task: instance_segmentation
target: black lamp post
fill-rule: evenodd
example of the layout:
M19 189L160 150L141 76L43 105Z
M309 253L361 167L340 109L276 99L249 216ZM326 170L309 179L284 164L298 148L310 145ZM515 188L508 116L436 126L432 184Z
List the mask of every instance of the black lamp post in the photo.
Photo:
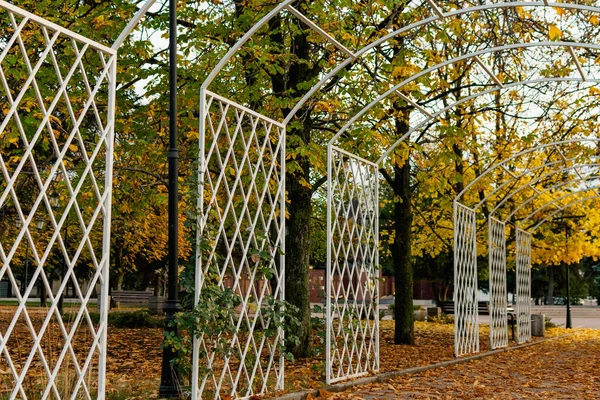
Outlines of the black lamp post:
M177 8L177 0L169 0L169 75L170 97L169 113L170 121L170 146L168 154L169 177L168 233L169 239L168 252L168 296L165 306L165 334L171 336L179 336L179 331L174 324L175 314L182 309L178 299L178 172L177 123ZM161 377L161 383L158 394L162 398L176 398L181 396L180 380L177 371L173 366L173 360L177 357L177 353L169 346L163 346L163 355Z
M571 305L570 304L570 278L569 265L567 261L565 261L566 273L566 329L572 329ZM568 258L568 226L569 225L565 224L565 240L566 254L566 258Z
M567 261L565 261L566 277L566 329L572 329L572 318L571 314L570 293L570 276L569 265ZM576 219L585 217L585 215L574 215L572 216L564 216L558 219L563 222L565 231L565 258L568 258L568 224L566 223L566 219Z

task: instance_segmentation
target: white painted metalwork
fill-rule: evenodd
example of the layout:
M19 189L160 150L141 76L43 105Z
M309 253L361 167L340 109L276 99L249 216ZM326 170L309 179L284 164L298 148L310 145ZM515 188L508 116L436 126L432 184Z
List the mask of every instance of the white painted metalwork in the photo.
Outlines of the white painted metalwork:
M517 332L517 343L523 343L531 340L531 234L517 227L516 232L516 292Z
M343 45L324 30L319 26L308 18L303 14L292 6L288 5L286 9L295 16L326 40L351 58L356 58L353 52Z
M586 197L571 201L571 202L563 206L562 209L556 210L551 213L543 218L542 220L538 222L532 227L527 230L533 234L542 224L549 220L553 217L558 213L583 202L594 200L600 198L600 195L596 194L595 195Z
M567 48L570 54L583 81L586 81L587 79L586 75L580 62L572 47L568 46Z
M3 178L0 182L0 207L3 211L0 234L0 278L8 279L19 304L9 324L0 326L0 367L13 380L6 398L23 400L34 391L44 398L105 399L105 385L110 237L116 71L117 51L38 17L4 1L0 1L0 17L6 30L0 60L0 75L3 110L0 135L3 139L0 166ZM57 307L67 286L75 294L75 303L70 306L71 317L63 319ZM36 287L45 289L50 305L34 312L28 302L35 296ZM93 323L88 308L98 285L101 320ZM59 284L52 287L50 274L59 275Z
M497 75L493 73L489 66L484 63L480 58L479 56L475 56L474 58L476 62L485 72L496 84L498 86L503 89L503 84L500 80Z
M573 196L578 194L583 193L590 191L596 192L598 190L598 186L593 186L591 187L587 187L578 190L572 191L554 198L551 200L537 207L529 214L522 219L521 218L520 225L523 226L528 221L533 218L533 216L550 207L555 206L562 200ZM560 211L565 207L561 206L558 206L556 212Z
M456 198L459 199L466 193L476 184L493 172L498 168L501 168L511 162L525 155L551 147L555 148L559 146L583 142L596 143L600 142L600 138L578 138L576 139L572 139L542 144L528 148L512 155L500 161L487 169L475 179L468 183L462 191L458 194ZM496 189L486 196L476 207L479 208L485 200L492 196L504 187L507 183L503 183L503 185L499 185ZM517 175L516 178L520 178L523 175ZM553 164L546 164L546 166L551 165L555 165ZM566 159L570 161L572 159Z
M514 196L531 185L542 181L554 175L570 171L576 168L587 167L600 167L600 163L590 163L588 164L576 164L568 167L552 170L548 173L542 174L522 185L517 187L499 202L496 205L490 213L493 214ZM558 161L556 162L551 162L526 170L522 174L517 175L515 179L519 179L532 173L538 170L550 167L563 162L562 161ZM498 189L495 189L483 199L478 204L475 208L476 209L480 206L492 196L498 192ZM497 187L501 189L514 182L516 180L508 180ZM524 201L528 203L540 196L533 196ZM570 159L570 161L574 161L576 159ZM556 188L559 186L554 186L551 188ZM571 183L572 181L567 182Z
M331 79L350 64L370 51L399 36L408 32L423 29L430 24L434 24L446 18L456 17L467 14L476 14L478 15L484 11L520 7L545 7L548 5L543 2L527 2L523 1L490 3L469 7L455 9L445 13L432 1L427 1L432 8L436 15L413 23L402 27L370 43L357 51L345 60L337 64L335 68L326 75L306 93L285 118L284 123L289 123L302 108L314 95L319 90ZM580 4L568 3L560 3L560 7L565 9L578 10L594 13L600 13L600 7ZM375 105L390 95L393 90L398 89L410 82L402 82L371 103L365 106L356 117L353 122ZM581 47L580 43L570 42L566 42L561 45L566 46ZM267 23L274 15L268 17L260 21L261 26ZM412 80L418 78L417 74L410 78ZM494 91L498 90L498 86L492 90ZM440 64L433 69L443 66ZM392 145L394 148L400 143ZM567 78L567 80L575 80L572 78ZM289 4L290 0L283 3ZM545 45L549 42L547 42L541 45ZM472 55L481 55L472 53ZM399 139L400 142L405 139Z
M506 239L505 234L506 224L491 216L488 221L489 268L490 308L490 348L495 349L508 346L507 302L506 265Z
M549 194L557 189L560 189L566 186L574 184L586 184L586 187L582 190L578 190L574 192L570 192L563 196L556 198L537 208L521 221L522 224L540 211L548 207L553 206L559 210L563 209L559 202L562 198L570 196L577 193L590 190L597 191L596 186L588 187L587 185L587 181L600 179L600 176L596 175L586 177L581 177L561 182L557 184L553 185L537 194L536 196L532 196L526 199L507 216L504 220L505 224L507 222L522 209L528 204L529 204L544 194ZM597 165L599 164L592 163L590 166Z
M196 279L196 304L201 324L194 340L192 398L199 399L208 396L216 399L225 396L244 398L283 388L283 353L282 302L284 298L285 252L285 126L256 112L209 91L201 90L201 105L199 191L199 216ZM209 309L216 315L207 315L208 320L201 319L202 309Z
M455 322L454 326L455 346L454 355L457 357L473 353L479 352L478 300L477 271L476 226L476 212L454 200L454 300Z
M282 125L286 126L318 91L335 76L369 51L407 32L424 28L429 24L435 24L443 19L456 17L467 14L478 15L487 10L520 7L548 7L548 2L512 2L490 3L445 12L432 0L427 1L435 15L396 30L354 52L346 48L325 30L292 6L294 0L286 0L277 6L248 31L230 50L209 75L201 88L205 90L242 46L260 29L281 12L287 10L349 57L338 64L304 95L295 105L285 118ZM411 134L451 108L480 96L502 89L509 89L516 86L530 83L576 81L587 80L583 74L580 78L567 77L534 79L527 81L516 82L503 85L487 66L481 62L480 55L514 49L536 47L554 47L565 46L570 52L572 48L583 48L600 50L600 45L574 42L542 42L538 43L515 43L477 51L444 61L414 75L390 89L363 108L355 115L336 133L329 146L329 166L333 163L332 157L333 143L360 118L373 107L393 93L399 93L399 89L427 74L450 64L473 58L477 60L498 86L466 97L455 102L435 113L431 113L416 103L408 101L428 118L412 128L400 138L380 157L375 165L379 165L390 155L393 150ZM475 231L475 216L473 208L466 214L464 206L455 206L455 214L457 209L464 220L456 219L458 225L463 224L463 231L458 235L464 246L457 252L466 257L460 262L467 262L470 282L475 281L474 302L469 312L475 314L475 322L463 327L464 333L472 339L471 328L477 331L476 256ZM561 3L561 8L598 13L600 8L581 4ZM475 334L474 339L465 344L471 347L479 346L478 338ZM335 206L332 202L335 195L329 194L328 207ZM328 306L328 319L333 319L331 304ZM600 80L589 79L590 82L600 82ZM333 180L330 169L328 179ZM329 364L326 372L330 374ZM461 265L461 270L465 269L465 265ZM326 353L330 355L329 347ZM203 129L201 124L201 135Z
M326 289L327 314L326 329L326 379L328 384L355 377L362 376L379 369L379 284L380 272L378 256L379 229L378 170L377 165L329 144L328 149L328 238L327 249L328 263Z

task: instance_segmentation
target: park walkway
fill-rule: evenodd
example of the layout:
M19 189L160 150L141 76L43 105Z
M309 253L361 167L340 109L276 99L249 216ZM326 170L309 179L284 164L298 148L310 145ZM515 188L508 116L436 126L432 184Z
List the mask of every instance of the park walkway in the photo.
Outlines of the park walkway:
M333 395L331 399L484 399L571 399L575 400L600 399L600 330L584 329L575 329L572 336L548 341L541 344L498 354L481 359L411 375L406 375L384 383L356 387L347 391Z

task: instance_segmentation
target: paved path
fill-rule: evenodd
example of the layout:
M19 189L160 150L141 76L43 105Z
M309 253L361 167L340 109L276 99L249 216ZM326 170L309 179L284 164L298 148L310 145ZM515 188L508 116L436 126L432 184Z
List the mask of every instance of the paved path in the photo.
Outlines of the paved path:
M467 362L418 374L404 376L385 383L357 387L345 392L334 395L332 399L448 399L550 399L589 400L600 399L600 330L574 330L575 334L568 338L552 340L539 345L502 353L474 361Z

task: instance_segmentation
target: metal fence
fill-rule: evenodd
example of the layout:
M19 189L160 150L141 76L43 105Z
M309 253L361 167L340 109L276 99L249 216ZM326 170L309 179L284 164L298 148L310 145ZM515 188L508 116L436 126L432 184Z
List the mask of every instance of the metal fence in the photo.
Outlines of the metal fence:
M531 340L531 234L517 227L516 234L516 288L517 302L516 306L517 318L517 343L523 343Z
M455 348L454 353L456 357L472 353L479 352L478 298L477 277L476 221L476 215L475 211L455 201L454 206L454 272L455 332Z
M365 375L372 371L379 371L379 287L380 269L378 265L378 222L378 169L377 165L330 145L328 160L328 266L326 288L327 315L326 322L326 382L331 383L354 377ZM334 277L339 277L336 284Z
M506 265L506 249L505 224L491 216L488 221L489 259L489 277L490 299L490 348L494 349L508 346L507 302Z
M105 397L105 385L110 231L117 52L0 0L0 17L6 34L0 55L1 106L3 110L0 132L2 138L0 194L0 207L3 211L0 252L0 279L7 278L18 301L18 306L10 321L0 325L0 367L13 379L10 399L31 397L33 390L43 397L101 399ZM91 318L88 307L98 285L101 318L98 322ZM76 301L70 303L69 314L61 313L62 299L67 285L75 289ZM48 299L43 309L31 304L32 293L37 292ZM60 283L54 291L52 282L57 279Z
M199 176L199 237L197 249L196 296L198 327L194 344L192 390L193 398L230 396L245 397L283 388L283 312L285 264L283 254L285 250L285 126L236 103L208 91L201 93L201 119L200 140L201 154Z

